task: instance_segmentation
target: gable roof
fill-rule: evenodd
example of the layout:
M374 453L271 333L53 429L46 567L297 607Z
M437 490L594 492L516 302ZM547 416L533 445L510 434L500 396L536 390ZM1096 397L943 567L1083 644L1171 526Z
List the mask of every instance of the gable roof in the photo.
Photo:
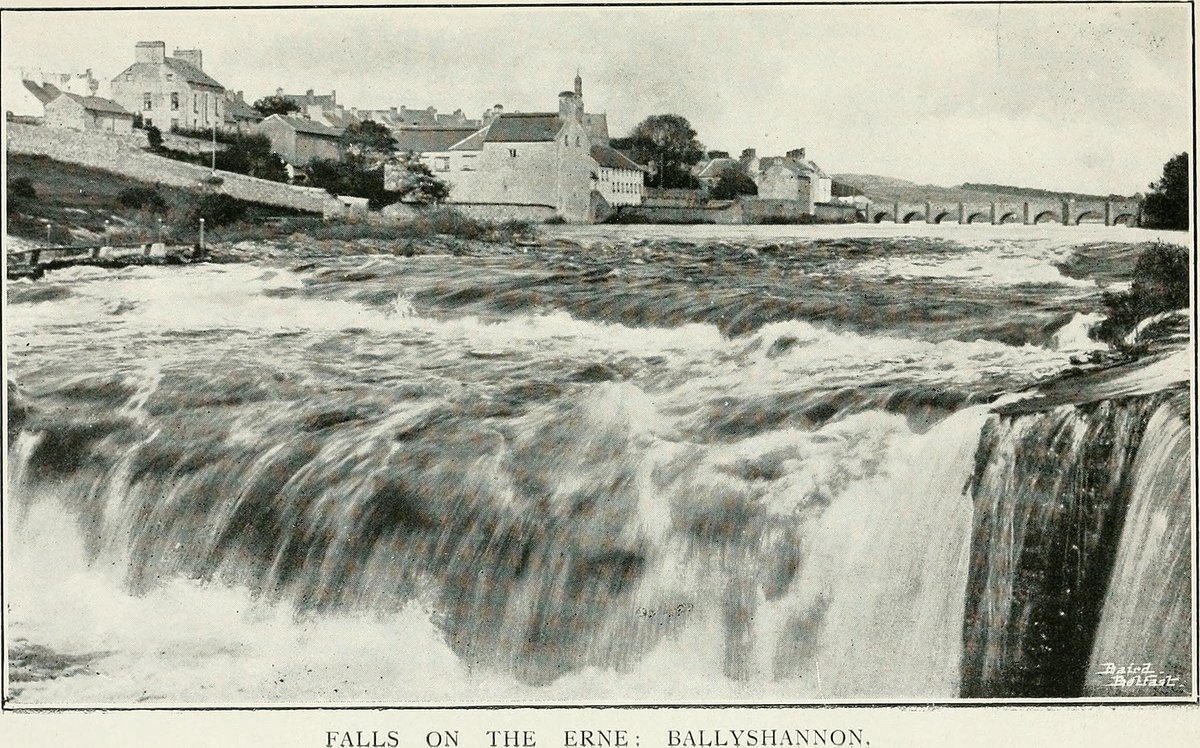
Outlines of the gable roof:
M759 170L761 174L773 167L779 167L799 175L804 176L815 174L819 177L828 177L812 160L799 160L786 156L781 157L764 157L760 159Z
M482 150L490 126L477 130L468 137L451 146L450 150L459 151L477 151Z
M161 65L165 65L189 84L225 90L221 84L198 68L186 61L171 57L166 57ZM116 82L128 75L138 76L157 72L160 68L160 63L138 62L132 64L111 80Z
M735 159L725 157L723 158L716 158L697 164L693 169L693 174L698 178L718 178L726 171L731 168L738 166L740 162Z
M22 82L25 88L37 98L41 104L46 104L57 98L61 92L57 87L50 83L39 84L36 82L25 78Z
M590 155L601 167L618 169L644 171L646 168L636 163L619 151L608 146L599 144L591 146Z
M498 116L490 123L485 137L487 142L547 142L555 140L563 125L557 113L506 113Z
M263 115L256 109L243 100L237 98L227 99L226 108L226 121L235 122L239 120L258 122L264 119Z
M342 134L341 130L335 129L318 122L284 115L274 114L264 120L263 124L275 120L281 121L298 132L316 136L340 139Z
M392 136L400 151L420 153L448 151L453 146L476 133L477 127L403 127L392 130Z
M218 82L200 69L185 61L174 57L167 57L164 62L173 70L191 84L199 85L223 89L224 87Z
M118 103L106 98L91 96L86 97L63 91L60 95L68 97L73 100L82 105L84 109L91 111L118 115L131 118L135 116L126 110Z

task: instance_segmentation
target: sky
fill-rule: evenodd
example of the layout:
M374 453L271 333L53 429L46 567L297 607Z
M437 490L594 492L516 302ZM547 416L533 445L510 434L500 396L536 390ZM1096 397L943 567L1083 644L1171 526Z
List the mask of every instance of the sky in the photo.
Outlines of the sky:
M611 134L621 136L649 114L674 113L688 118L706 147L737 153L750 146L766 156L801 147L827 171L877 174L942 185L985 182L1104 194L1145 191L1171 155L1190 149L1192 140L1191 14L1187 4L1070 4L1058 5L831 6L827 7L345 9L4 12L0 26L3 108L19 113L40 114L40 106L20 85L21 69L67 72L91 68L104 84L131 63L137 40L162 40L171 49L202 48L206 72L252 101L281 87L290 92L337 90L338 103L365 108L434 106L446 113L461 107L472 118L496 102L510 111L556 111L558 91L570 88L577 69L583 74L586 110L607 112Z

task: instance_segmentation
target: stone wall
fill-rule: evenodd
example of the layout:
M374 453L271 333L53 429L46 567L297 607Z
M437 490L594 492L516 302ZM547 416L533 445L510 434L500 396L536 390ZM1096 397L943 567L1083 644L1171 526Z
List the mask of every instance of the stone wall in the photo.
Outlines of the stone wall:
M742 206L739 201L725 200L714 200L701 204L687 205L681 201L659 198L653 204L645 203L640 206L623 207L617 212L621 215L637 217L651 223L693 223L716 224L739 224L744 222ZM682 204L670 204L675 201Z
M213 144L211 140L191 137L169 132L162 132L163 147L191 154L211 154L213 150ZM219 142L215 144L217 151L227 150L228 145Z
M558 214L556 210L549 206L539 205L478 204L455 203L446 205L475 220L497 221L520 220L536 222L543 222L555 218Z
M105 170L145 182L184 188L199 188L203 186L239 199L298 210L322 213L334 202L340 211L341 206L326 190L293 186L224 171L215 172L221 184L210 184L213 171L205 167L155 156L140 149L145 143L145 135L140 131L128 136L24 125L9 122L7 148L12 153L47 156L57 160Z
M856 213L855 207L833 204L819 204L811 205L805 201L797 200L783 200L756 198L746 198L742 200L746 223L782 222L807 222L822 223L855 222Z

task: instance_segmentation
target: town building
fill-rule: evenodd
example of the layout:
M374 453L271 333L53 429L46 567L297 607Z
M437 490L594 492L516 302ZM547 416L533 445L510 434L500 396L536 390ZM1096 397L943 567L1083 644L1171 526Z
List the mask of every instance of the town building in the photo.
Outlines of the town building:
M574 90L560 93L558 112L508 113L497 105L484 114L485 125L478 129L459 127L405 127L393 131L399 149L411 153L450 186L449 203L511 206L550 209L569 222L592 221L604 205L631 205L641 203L644 169L608 145L606 116L585 113L581 78L577 75ZM385 187L396 190L401 180L400 166L392 165L385 170Z
M244 92L240 91L226 91L225 114L225 129L239 132L248 131L264 119L263 115L251 105L245 101Z
M636 163L626 155L606 144L592 144L590 154L598 168L593 177L593 187L604 199L609 206L617 207L641 204L643 200L646 169Z
M762 199L797 200L807 203L810 213L815 212L815 204L832 202L832 179L812 161L807 159L805 148L790 150L785 156L758 158L752 148L743 156L748 165L748 171L758 186L758 197Z
M692 175L699 181L701 188L707 191L713 189L725 173L733 169L742 168L742 164L736 159L729 158L728 154L717 155L711 152L707 157L693 166L691 170Z
M311 119L327 109L332 109L337 106L336 95L336 90L331 90L330 94L315 94L314 89L308 89L305 94L286 94L282 88L276 88L275 96L284 100L298 107L298 115L304 118Z
M289 172L294 174L293 169L306 166L314 160L338 160L342 159L341 142L342 131L314 121L292 116L276 114L266 118L254 127L253 131L267 136L271 143L271 150L290 167Z
M84 96L64 91L44 105L44 124L49 127L59 127L80 130L109 132L121 134L131 134L133 127L134 115L126 110L118 103L109 99L93 96Z
M21 71L22 81L29 81L41 86L49 84L56 90L75 94L81 96L97 96L100 92L100 81L94 77L92 68L88 68L83 73L62 73L48 72L37 69Z
M164 129L207 129L213 127L227 127L225 112L226 92L224 87L203 70L202 50L175 50L172 56L167 56L165 43L158 41L140 41L135 46L135 61L111 81L112 98L127 110L141 115L143 122Z

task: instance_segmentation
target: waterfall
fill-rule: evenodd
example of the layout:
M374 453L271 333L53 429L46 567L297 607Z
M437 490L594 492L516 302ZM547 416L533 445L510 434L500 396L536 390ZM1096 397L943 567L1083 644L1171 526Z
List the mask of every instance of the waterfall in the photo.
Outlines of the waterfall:
M1146 427L1142 447L1133 465L1131 499L1089 666L1086 694L1094 696L1183 696L1189 694L1192 675L1191 628L1192 597L1191 554L1192 505L1189 406L1185 392L1157 408ZM1138 685L1126 685L1137 677L1115 678L1111 670L1131 665L1143 671L1149 668Z
M980 441L972 490L975 508L970 575L963 626L962 696L968 697L1075 697L1083 693L1093 648L1131 497L1170 477L1153 477L1155 455L1162 447L1161 426L1157 425L1143 457L1140 448L1149 422L1179 390L1109 399L1080 405L1062 405L1043 412L999 414L988 424ZM1114 589L1115 599L1120 599L1125 589Z

